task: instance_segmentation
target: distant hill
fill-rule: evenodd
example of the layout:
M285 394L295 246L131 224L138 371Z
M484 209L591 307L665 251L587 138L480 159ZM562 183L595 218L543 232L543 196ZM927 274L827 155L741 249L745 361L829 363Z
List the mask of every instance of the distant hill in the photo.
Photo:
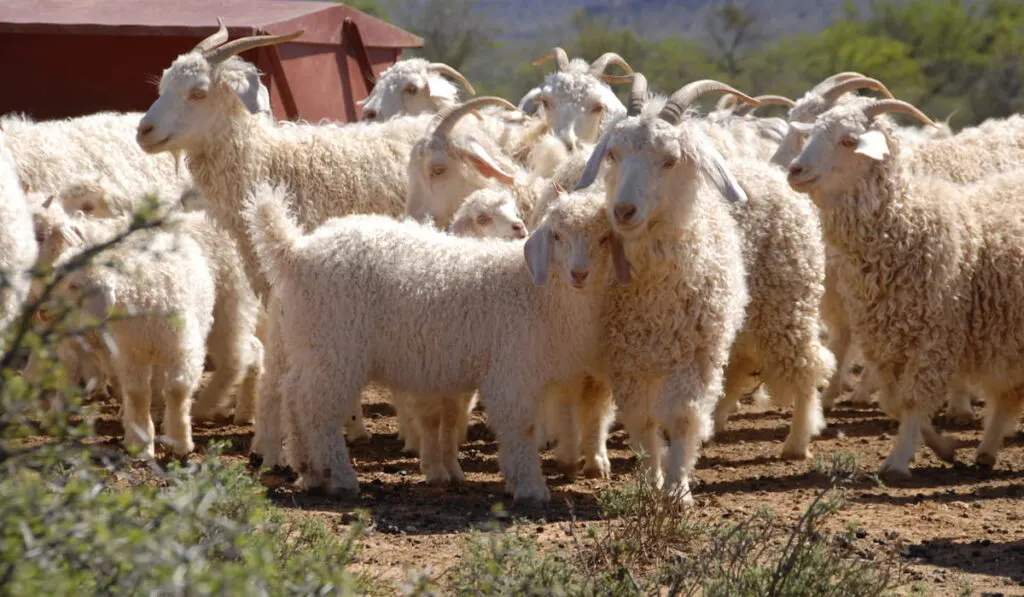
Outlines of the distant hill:
M653 38L662 38L680 34L694 38L704 38L706 14L725 3L723 0L480 0L478 6L503 28L502 37L508 40L534 38L538 32L564 26L574 12L581 9L588 14L609 19L613 26L645 32ZM861 15L867 15L872 0L740 0L740 4L759 16L762 34L771 38L781 33L812 32L822 29L843 14L844 6L849 3L858 8Z

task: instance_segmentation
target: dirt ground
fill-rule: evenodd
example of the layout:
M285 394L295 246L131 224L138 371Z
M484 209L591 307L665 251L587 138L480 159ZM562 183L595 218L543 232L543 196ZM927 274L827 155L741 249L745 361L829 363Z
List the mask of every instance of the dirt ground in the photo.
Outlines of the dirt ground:
M862 527L852 547L869 558L885 549L898 548L907 567L908 580L924 587L931 595L955 595L966 585L977 595L1024 595L1024 431L1008 439L994 470L980 470L970 465L980 434L980 404L975 404L976 422L968 428L946 430L962 442L957 466L946 465L922 447L913 465L913 479L883 488L867 481L849 488L849 502L832 523L838 529L855 522ZM370 443L353 446L352 452L362 489L357 501L306 495L294 489L285 477L264 471L260 478L274 501L297 516L316 516L343 533L352 521L354 509L369 509L373 522L357 565L386 582L402 582L408 568L425 569L436 576L457 565L464 532L492 520L492 504L509 503L496 462L497 446L481 412L474 413L468 441L460 452L467 483L454 489L425 486L415 457L401 454L393 410L386 402L372 395L364 403L364 416L373 436ZM740 518L766 507L778 515L796 519L826 482L810 461L786 462L777 457L788 428L788 413L745 406L731 420L727 430L703 448L693 491L699 508L716 516ZM514 517L524 516L542 548L571 550L570 521L600 521L595 492L624 481L635 464L623 431L617 427L608 442L614 477L610 480L572 479L557 472L550 454L544 453L544 468L552 494L552 504L541 510L511 510ZM828 416L829 428L812 445L816 454L857 453L865 469L874 471L891 448L897 426L874 407L841 402ZM199 422L194 431L199 455L209 441L233 440L227 457L245 461L252 428ZM97 427L109 442L121 434L112 409L106 409Z

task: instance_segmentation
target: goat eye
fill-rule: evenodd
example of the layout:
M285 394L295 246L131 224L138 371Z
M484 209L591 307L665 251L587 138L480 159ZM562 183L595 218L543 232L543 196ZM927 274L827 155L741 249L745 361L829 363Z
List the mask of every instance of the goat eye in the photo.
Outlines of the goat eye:
M599 238L599 243L602 245L606 245L610 239L610 234L606 233Z
M416 85L410 83L403 90L405 94L412 95L417 93L419 89Z
M432 167L430 171L431 176L436 177L443 175L446 171L446 167L441 165L437 165Z
M670 169L676 166L679 161L675 158L668 158L663 161L662 165L663 169Z
M81 207L83 212L88 213L89 213L93 212L94 208L95 207L91 204L86 204Z
M205 99L207 95L207 91L200 88L194 88L189 91L188 99L196 101Z
M492 219L489 215L485 214L481 214L477 216L476 220L479 225L484 226L490 224Z
M74 292L79 290L79 284L76 282L73 282L69 283L68 288L70 291Z
M40 232L35 235L36 241L38 243L42 243L46 240L47 236L45 233Z
M858 140L852 136L844 135L840 140L840 145L847 148L852 148L857 146Z
M552 239L557 242L562 240L560 239L562 238L560 233L556 231L552 231Z
M373 110L365 110L363 113L363 119L367 120L371 120L375 118L377 113Z
M596 114L604 111L604 106L600 104L597 104L591 108L591 112Z

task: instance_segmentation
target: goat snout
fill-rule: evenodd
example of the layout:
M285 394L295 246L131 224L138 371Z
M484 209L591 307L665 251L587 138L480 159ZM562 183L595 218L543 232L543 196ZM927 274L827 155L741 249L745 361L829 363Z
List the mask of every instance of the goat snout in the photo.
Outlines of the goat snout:
M589 270L582 270L572 269L570 273L574 283L580 285L584 283L587 279L589 275Z
M151 133L155 128L153 124L145 123L140 123L137 130L137 135L139 138L143 138Z
M515 222L511 224L511 228L514 234L518 238L525 238L527 235L526 230L524 224L519 222Z
M636 206L629 204L617 204L614 209L614 216L617 222L621 224L629 224L635 218L637 211Z

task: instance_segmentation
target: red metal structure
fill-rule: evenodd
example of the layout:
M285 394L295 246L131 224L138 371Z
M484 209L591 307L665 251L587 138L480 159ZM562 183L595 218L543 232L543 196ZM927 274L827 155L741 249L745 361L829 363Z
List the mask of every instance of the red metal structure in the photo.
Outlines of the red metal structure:
M422 46L423 39L339 3L289 0L1 0L0 5L0 114L19 110L38 120L74 116L105 110L145 111L157 96L156 81L173 60L217 29L217 17L223 18L231 38L259 34L284 34L303 28L306 34L294 41L241 54L264 73L262 79L270 91L272 108L277 119L290 119L352 121L360 115L356 101L370 93L375 75L398 60L402 49Z

